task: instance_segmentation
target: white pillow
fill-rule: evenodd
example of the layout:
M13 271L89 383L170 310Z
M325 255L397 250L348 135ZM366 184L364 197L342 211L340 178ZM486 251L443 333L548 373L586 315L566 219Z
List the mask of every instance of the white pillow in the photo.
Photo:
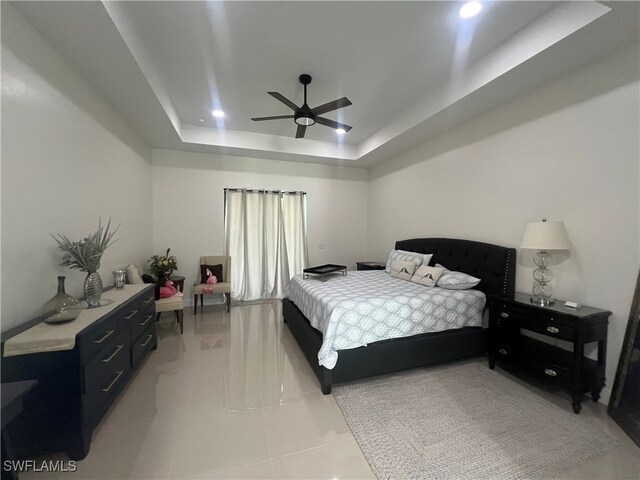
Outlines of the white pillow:
M394 260L391 266L391 270L390 272L391 276L405 280L411 280L413 274L415 270L415 265L413 261Z
M418 268L422 264L423 256L424 255L413 252L406 252L400 251L393 249L390 253L387 262L385 270L389 274L391 271L391 266L393 262L397 260L405 261L409 261L415 264L414 270Z
M469 275L462 272L450 271L440 264L436 264L436 267L440 267L445 269L444 273L440 277L437 282L437 286L443 288L453 290L458 290L471 289L480 283L481 279Z
M140 275L136 266L132 264L130 264L126 269L126 275L127 283L132 284L142 284L144 283Z
M418 268L414 274L411 279L412 282L427 286L428 287L434 287L440 276L444 273L445 269L441 267L430 267L423 264Z
M415 255L422 257L422 261L421 265L423 265L428 266L430 262L433 255L434 254L420 254L420 253L401 250L395 250L398 252L403 254L407 254L413 256L417 256Z

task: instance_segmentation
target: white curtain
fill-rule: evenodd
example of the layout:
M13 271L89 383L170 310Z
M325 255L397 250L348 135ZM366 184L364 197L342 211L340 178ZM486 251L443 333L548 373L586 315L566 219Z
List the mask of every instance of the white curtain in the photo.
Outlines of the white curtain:
M306 200L304 192L291 192L239 189L225 189L225 254L231 256L232 267L231 290L232 298L242 301L275 298L282 298L292 276L301 273L307 264L306 215Z

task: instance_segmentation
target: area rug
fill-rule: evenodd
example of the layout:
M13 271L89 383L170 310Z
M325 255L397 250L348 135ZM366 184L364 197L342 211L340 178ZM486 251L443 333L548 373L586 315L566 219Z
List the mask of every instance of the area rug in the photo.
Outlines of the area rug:
M601 455L618 445L617 440L593 428L572 411L570 405L564 410L510 379L476 361L411 371L333 388L333 395L346 421L377 478L382 479L485 479L550 478L593 457Z

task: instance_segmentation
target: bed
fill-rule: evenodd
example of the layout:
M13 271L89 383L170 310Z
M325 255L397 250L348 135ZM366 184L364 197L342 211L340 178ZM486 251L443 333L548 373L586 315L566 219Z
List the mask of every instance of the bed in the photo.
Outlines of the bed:
M332 385L377 375L461 359L484 354L487 349L487 330L479 326L457 328L431 333L424 333L370 343L365 346L340 350L338 360L332 369L319 364L318 355L323 345L323 334L311 326L310 322L290 298L284 297L283 302L283 318L318 379L323 393L330 394ZM515 284L515 249L470 240L440 238L421 238L397 241L395 249L433 255L429 265L441 264L452 270L463 272L481 279L476 289L487 295L513 296Z

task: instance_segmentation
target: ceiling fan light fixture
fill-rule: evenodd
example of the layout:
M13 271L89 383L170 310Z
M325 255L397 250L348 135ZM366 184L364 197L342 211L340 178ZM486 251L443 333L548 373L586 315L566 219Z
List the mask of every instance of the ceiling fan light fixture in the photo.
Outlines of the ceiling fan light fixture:
M352 105L348 98L344 97L321 105L314 108L309 107L307 101L307 86L311 83L312 79L310 75L306 74L299 75L299 81L304 87L304 102L302 106L298 106L290 100L279 93L274 91L267 91L268 94L294 111L292 115L280 115L264 117L254 117L250 119L253 121L261 121L287 119L293 118L297 126L295 138L297 139L304 138L307 127L318 124L334 129L340 134L348 132L352 127L327 118L321 115Z
M316 122L315 117L313 114L305 112L300 112L302 113L298 113L294 116L294 120L296 124L303 126L310 126L315 124Z

